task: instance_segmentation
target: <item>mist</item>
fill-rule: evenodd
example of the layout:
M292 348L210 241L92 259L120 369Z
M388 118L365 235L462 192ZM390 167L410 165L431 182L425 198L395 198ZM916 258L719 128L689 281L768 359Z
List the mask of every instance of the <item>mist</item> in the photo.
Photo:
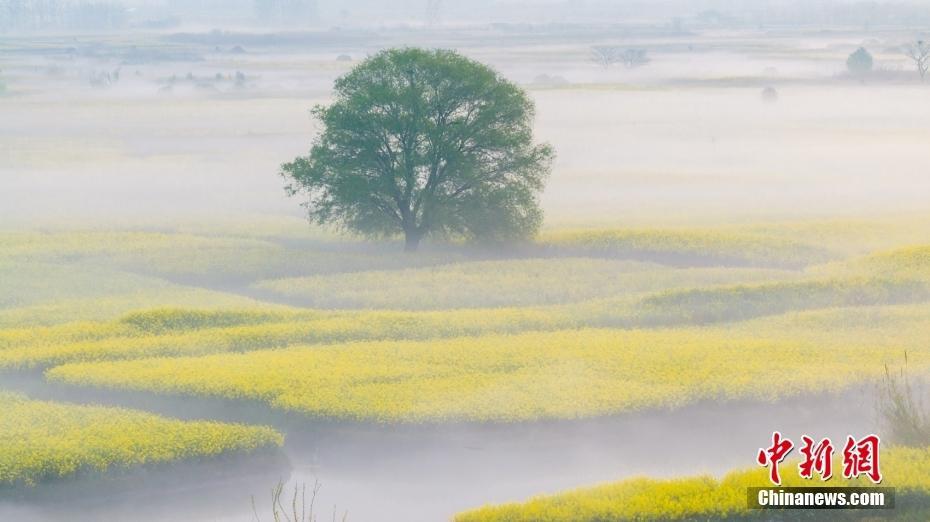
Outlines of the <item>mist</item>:
M881 401L898 369L924 384L929 366L930 282L926 253L930 219L930 81L916 56L930 38L930 1L787 0L613 1L601 0L353 1L0 0L0 400L67 408L99 407L102 418L149 414L174 422L162 434L207 420L224 426L269 427L283 442L254 441L237 432L205 451L191 434L176 456L156 449L137 459L117 435L144 421L116 421L110 434L78 424L67 429L118 445L94 451L113 461L76 461L74 469L25 463L26 454L54 460L63 430L0 415L0 441L32 445L0 460L28 478L0 476L0 520L272 520L272 488L320 487L316 514L323 520L454 520L473 509L645 476L660 480L726 473L751 467L774 431L834 438L880 432L890 447L930 445L904 441ZM429 234L417 253L403 253L401 233L367 235L345 223L309 224L301 196L288 195L281 165L308 154L326 128L311 110L335 103L334 83L384 50L399 48L448 49L488 67L524 92L533 105L532 139L554 150L553 170L534 200L544 216L538 230L517 240L482 242L466 234Z

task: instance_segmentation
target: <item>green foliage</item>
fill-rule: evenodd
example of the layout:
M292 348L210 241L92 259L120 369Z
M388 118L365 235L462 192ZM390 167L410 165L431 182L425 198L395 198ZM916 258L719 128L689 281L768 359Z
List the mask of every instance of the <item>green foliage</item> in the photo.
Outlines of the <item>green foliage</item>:
M855 75L864 75L870 73L873 68L873 57L865 48L861 47L851 54L850 54L846 62L847 68L849 72Z
M336 81L334 104L313 109L324 130L307 155L282 166L282 174L289 179L288 193L305 195L310 219L319 223L337 223L350 230L370 236L405 235L408 249L414 249L424 235L458 236L484 240L506 240L525 237L537 231L543 216L536 200L549 171L553 151L546 145L534 145L532 133L533 104L523 91L488 67L451 51L408 48L381 51Z
M884 377L879 392L879 413L885 425L887 438L897 444L915 447L925 447L930 445L930 413L926 410L924 402L925 392L920 382L915 380L910 374L908 366L908 359L906 351L904 357L904 366L895 372L886 364Z

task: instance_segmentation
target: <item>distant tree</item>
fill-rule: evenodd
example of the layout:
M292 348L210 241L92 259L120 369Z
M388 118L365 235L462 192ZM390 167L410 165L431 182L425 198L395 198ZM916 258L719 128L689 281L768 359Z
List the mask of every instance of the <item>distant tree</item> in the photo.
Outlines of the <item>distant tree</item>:
M854 52L850 54L846 61L847 69L851 74L860 76L865 75L871 72L873 68L873 57L864 47L860 47Z
M622 61L623 50L619 47L607 46L596 46L591 48L591 60L598 65L606 69Z
M426 13L426 23L430 26L435 26L440 24L442 13L442 0L427 0Z
M622 64L626 67L631 69L645 64L650 61L646 50L626 48L611 46L596 46L592 48L591 58L593 62L605 68L609 68L616 64Z
M107 30L119 28L125 25L128 20L128 11L122 3L114 1L96 0L0 0L0 31L14 30L23 31L58 29Z
M430 235L453 236L482 240L505 240L525 237L537 231L543 217L536 198L549 173L553 153L550 146L533 144L532 123L535 108L525 93L493 70L452 51L408 48L383 51L365 60L335 83L335 101L329 106L316 106L312 112L322 125L322 134L315 139L309 154L282 165L282 175L288 180L287 193L304 196L310 220L322 224L333 223L360 234L377 237L404 234L406 251L416 250L422 238Z
M773 103L778 101L779 96L778 92L775 88L771 86L766 86L763 90L761 94L762 100L768 103Z
M532 84L543 86L553 87L569 85L570 82L562 76L556 75L540 74L535 77Z
M627 49L621 54L622 61L627 68L632 69L649 63L650 59L648 58L647 51L643 49Z
M922 81L924 80L930 67L930 42L919 40L904 46L904 54L914 62L918 72Z

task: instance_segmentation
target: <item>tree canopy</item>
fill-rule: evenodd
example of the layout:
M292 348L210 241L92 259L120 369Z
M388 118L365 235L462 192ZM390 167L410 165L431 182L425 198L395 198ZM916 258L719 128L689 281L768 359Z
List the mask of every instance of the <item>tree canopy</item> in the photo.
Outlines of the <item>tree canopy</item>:
M848 69L852 74L863 75L872 71L873 65L873 57L865 48L859 47L856 51L849 55L846 63Z
M376 238L404 234L407 250L415 250L422 238L431 235L463 237L476 240L505 241L533 235L543 220L537 199L551 168L552 148L545 144L534 144L532 129L534 105L525 92L490 68L452 51L406 48L383 51L371 57L335 82L333 103L312 109L322 128L309 153L281 166L289 195L303 195L310 219L321 224L336 224L355 232Z

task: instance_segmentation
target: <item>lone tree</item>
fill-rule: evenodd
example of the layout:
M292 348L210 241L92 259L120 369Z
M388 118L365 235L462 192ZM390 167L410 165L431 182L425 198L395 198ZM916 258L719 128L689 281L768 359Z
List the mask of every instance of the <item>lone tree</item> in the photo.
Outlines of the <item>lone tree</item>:
M930 67L930 42L919 40L915 42L905 45L904 49L905 55L914 62L922 82L924 80Z
M425 235L456 236L476 240L500 241L525 237L537 231L543 217L536 198L549 174L553 153L550 146L533 144L532 123L535 108L525 93L493 70L452 51L409 48L383 51L369 58L335 82L335 101L329 106L315 106L313 113L323 126L308 155L282 165L282 174L288 181L287 194L304 196L310 219L319 224L334 224L371 237L388 237L403 232L406 251L415 251Z
M623 49L619 47L607 46L596 46L591 48L591 60L596 64L606 69L622 61Z
M846 62L848 71L853 75L862 76L866 75L872 71L873 67L873 57L865 48L861 47L854 52L850 54Z
M629 69L631 69L642 66L650 62L650 60L645 49L626 49L622 55L622 60L625 66Z

